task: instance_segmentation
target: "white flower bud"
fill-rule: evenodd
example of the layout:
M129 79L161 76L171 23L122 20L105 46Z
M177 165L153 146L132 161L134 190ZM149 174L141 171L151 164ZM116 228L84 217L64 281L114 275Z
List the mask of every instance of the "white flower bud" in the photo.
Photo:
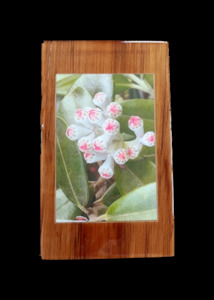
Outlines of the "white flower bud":
M91 152L86 152L84 153L84 157L87 163L89 164L94 163L96 162L105 160L107 158L107 154L105 153L98 153L92 150Z
M91 132L91 130L87 128L80 126L74 125L76 124L72 124L67 128L66 132L66 136L71 140L74 141L80 139L81 137L89 135Z
M109 154L106 159L104 163L99 167L98 171L101 177L105 178L106 179L110 179L114 174L114 161L111 155Z
M135 134L137 138L141 138L142 137L144 133L143 126L143 120L138 116L132 116L129 118L128 125L129 129L133 131L134 131Z
M116 163L119 164L125 164L128 160L127 153L126 155L126 150L124 148L120 148L118 149L113 153L113 157Z
M94 109L90 109L88 113L88 119L91 124L95 124L100 126L101 128L104 122L105 122L105 118L104 118L102 110L98 108L92 108Z
M83 137L82 138L78 140L78 145L81 152L86 152L92 150L93 146L93 141L95 137L95 133L91 133L90 135Z
M114 102L110 103L107 107L107 115L111 117L115 117L115 118L120 116L122 113L122 107L119 103Z
M93 102L96 106L100 107L101 109L105 111L106 108L109 103L109 101L106 94L102 92L98 92L94 97Z
M120 125L119 122L113 119L109 118L108 120L107 118L103 124L103 127L102 127L105 133L109 135L114 135L118 133L120 129Z
M142 138L139 139L139 142L146 146L151 147L155 145L155 133L151 131L149 131L145 133Z
M110 136L105 133L99 136L95 139L94 139L93 143L93 147L96 152L100 152L101 153L106 152L112 141L112 136Z

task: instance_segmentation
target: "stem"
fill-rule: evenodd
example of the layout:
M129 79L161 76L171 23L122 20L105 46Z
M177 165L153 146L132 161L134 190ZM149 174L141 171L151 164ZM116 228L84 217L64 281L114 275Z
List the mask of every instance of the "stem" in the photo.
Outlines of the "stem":
M135 84L130 84L132 87L143 91L150 94L152 98L153 96L154 98L154 91L153 89L147 81L141 79L135 75L133 74L125 74L126 76L136 83L137 83L137 85Z

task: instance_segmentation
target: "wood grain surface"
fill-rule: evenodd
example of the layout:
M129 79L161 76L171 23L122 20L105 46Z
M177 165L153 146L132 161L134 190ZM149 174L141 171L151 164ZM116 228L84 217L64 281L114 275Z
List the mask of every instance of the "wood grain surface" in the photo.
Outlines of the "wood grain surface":
M112 258L151 257L165 257L174 255L174 232L172 168L171 154L170 107L169 51L167 42L159 42L155 43L145 42L99 41L47 41L42 44L42 91L41 124L42 138L40 168L41 172L40 176L41 186L40 196L41 222L41 255L42 259L54 260ZM61 73L153 73L155 80L155 122L156 144L157 180L158 204L158 221L111 222L77 223L55 223L55 75Z

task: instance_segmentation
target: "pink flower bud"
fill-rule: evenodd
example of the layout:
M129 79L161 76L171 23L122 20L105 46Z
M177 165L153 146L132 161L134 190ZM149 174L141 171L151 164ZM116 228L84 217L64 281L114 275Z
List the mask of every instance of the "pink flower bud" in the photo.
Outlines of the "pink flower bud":
M93 147L96 152L100 152L101 153L106 152L106 151L110 144L112 140L112 137L104 133L104 134L100 136L95 139L94 139L93 143Z
M93 128L91 124L89 123L88 118L89 109L77 109L74 116L75 121L83 125L88 128L92 129Z
M120 129L120 125L119 122L113 119L109 118L108 120L107 118L103 124L103 128L104 132L108 134L109 135L114 135L118 133Z
M102 92L98 92L94 97L93 102L95 105L103 109L104 111L106 108L106 107L109 103L108 98L107 100L107 96L106 94Z
M86 217L80 216L76 216L76 220L79 221L86 221L87 223L88 219Z
M99 167L98 171L101 177L102 177L106 179L110 179L114 174L114 161L111 155L108 155L104 163Z
M116 163L119 164L125 164L128 160L127 153L126 155L126 150L124 148L120 148L118 149L113 153L113 157Z
M139 142L146 146L151 147L155 145L155 133L150 131L149 131L145 133L141 139L139 139Z
M92 150L93 146L93 141L95 137L95 133L91 133L91 134L78 140L78 144L80 151L84 152L88 152L88 151Z
M86 152L84 153L84 157L87 163L89 164L94 163L100 161L102 161L106 159L107 155L106 153L98 153L94 151L90 151L92 152Z
M74 141L81 138L81 137L89 135L91 132L91 130L87 128L75 125L76 124L72 124L67 128L66 132L66 136L71 140Z
M138 116L132 116L129 118L128 125L129 129L131 129L135 134L137 138L138 138L142 137L144 132L143 127L143 120Z
M128 159L133 159L137 158L142 147L142 144L141 147L139 147L136 145L131 145L126 148L126 152Z
M105 120L104 116L103 118L103 113L101 109L97 108L92 108L94 109L90 109L88 113L88 119L90 123L98 125L101 127Z
M122 107L119 103L114 102L110 103L107 107L107 114L111 117L119 117L122 113Z

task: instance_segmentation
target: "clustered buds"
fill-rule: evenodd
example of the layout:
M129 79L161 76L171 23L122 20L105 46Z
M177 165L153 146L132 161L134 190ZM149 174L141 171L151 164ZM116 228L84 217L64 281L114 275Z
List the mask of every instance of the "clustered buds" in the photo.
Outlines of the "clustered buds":
M154 132L146 132L144 135L143 120L138 116L132 116L129 118L128 125L129 129L135 133L136 139L129 142L123 143L120 132L120 123L115 119L122 114L122 106L118 103L110 101L105 93L99 92L94 96L93 103L97 106L93 108L88 107L83 109L77 109L74 116L75 124L71 124L66 131L66 136L72 141L76 141L80 151L83 152L84 158L88 164L104 161L98 170L100 176L106 179L110 179L114 174L114 164L116 163L120 165L125 164L128 160L137 158L143 146L144 145L150 147L155 145L155 136Z

